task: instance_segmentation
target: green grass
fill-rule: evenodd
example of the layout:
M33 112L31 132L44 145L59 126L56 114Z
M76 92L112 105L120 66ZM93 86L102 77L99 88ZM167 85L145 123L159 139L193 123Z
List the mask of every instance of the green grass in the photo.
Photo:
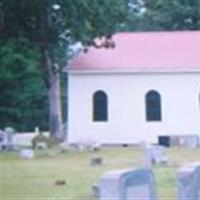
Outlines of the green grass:
M99 178L103 172L114 169L139 167L142 166L142 153L138 148L131 147L127 148L106 148L96 154L100 154L103 158L103 166L90 166L90 158L92 154L87 152L80 152L74 151L67 153L59 153L53 150L47 155L46 151L45 153L37 152L38 157L31 160L22 160L18 158L17 153L0 153L0 199L2 200L45 199L59 199L82 200L86 199L88 200L92 199L91 187ZM176 171L179 166L185 163L193 161L200 160L200 150L193 150L177 148L173 148L167 151L170 159L170 166L166 167L162 166L158 166L153 169L155 173L159 198L162 199L175 199L177 194L176 187ZM55 185L56 180L66 180L66 185L60 186Z

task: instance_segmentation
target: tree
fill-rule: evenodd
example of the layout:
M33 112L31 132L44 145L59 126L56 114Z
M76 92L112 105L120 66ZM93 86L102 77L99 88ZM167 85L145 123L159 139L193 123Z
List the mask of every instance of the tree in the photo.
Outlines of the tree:
M140 5L140 12L134 13L136 12L131 13L129 22L127 26L129 30L144 31L167 30L200 30L200 0L141 0L137 0L137 5Z
M47 129L48 125L46 122L48 118L47 119L48 110L44 108L47 103L47 91L43 81L41 75L37 69L38 63L38 56L36 52L30 48L26 41L15 41L13 40L8 42L0 42L0 89L1 93L0 98L0 120L1 118L0 128L4 128L7 126L13 126L18 131L27 131L34 130L34 127L40 125L41 129Z
M61 108L60 95L59 74L61 67L65 62L60 58L65 58L66 49L71 45L79 41L85 46L95 45L94 40L95 38L105 36L109 40L111 36L125 19L126 17L128 0L49 0L1 0L0 5L0 25L1 35L0 41L5 40L25 38L28 39L33 48L37 51L40 56L40 69L43 73L43 77L48 88L50 113L50 133L56 138L62 138L61 123ZM109 47L109 42L106 42L104 46Z

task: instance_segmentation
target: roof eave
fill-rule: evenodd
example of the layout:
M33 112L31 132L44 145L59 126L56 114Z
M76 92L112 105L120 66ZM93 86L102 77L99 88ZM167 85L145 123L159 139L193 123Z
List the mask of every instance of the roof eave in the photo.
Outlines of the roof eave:
M103 69L67 69L66 72L68 72L70 74L128 74L132 73L137 74L142 74L167 73L200 73L200 65L199 68L162 68L134 68L136 69L125 68L121 69L117 68L109 69L111 68Z

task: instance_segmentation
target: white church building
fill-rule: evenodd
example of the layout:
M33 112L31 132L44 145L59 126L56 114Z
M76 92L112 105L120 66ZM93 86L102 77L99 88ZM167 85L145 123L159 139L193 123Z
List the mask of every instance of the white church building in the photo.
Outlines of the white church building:
M81 52L70 64L68 69L69 79L69 100L68 104L69 108L69 113L68 142L75 143L81 140L94 140L102 144L131 144L143 141L150 142L157 142L159 136L166 135L189 135L200 134L200 31L181 31L179 32L157 32L135 33L119 33L113 36L113 40L115 43L115 48L104 48L98 49L91 47L87 53Z

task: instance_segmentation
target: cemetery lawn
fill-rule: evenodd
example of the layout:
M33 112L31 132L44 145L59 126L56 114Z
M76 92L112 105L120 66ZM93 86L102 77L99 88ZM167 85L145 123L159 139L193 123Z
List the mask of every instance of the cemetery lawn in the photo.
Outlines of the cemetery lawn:
M92 184L96 182L103 172L114 169L140 167L142 162L142 153L137 147L115 148L106 148L95 154L103 156L103 165L99 166L90 166L90 159L93 153L73 151L64 153L60 153L55 149L43 152L37 152L37 158L30 160L21 160L16 152L4 153L6 152L0 152L0 200L35 200L39 199L52 200L52 199L89 200L93 199L91 189ZM159 199L176 199L177 192L176 189L176 171L179 166L185 163L200 160L200 149L194 149L172 148L168 150L168 155L170 159L170 166L157 166L153 168L156 176L157 188ZM67 185L57 185L54 183L58 180L64 180Z

